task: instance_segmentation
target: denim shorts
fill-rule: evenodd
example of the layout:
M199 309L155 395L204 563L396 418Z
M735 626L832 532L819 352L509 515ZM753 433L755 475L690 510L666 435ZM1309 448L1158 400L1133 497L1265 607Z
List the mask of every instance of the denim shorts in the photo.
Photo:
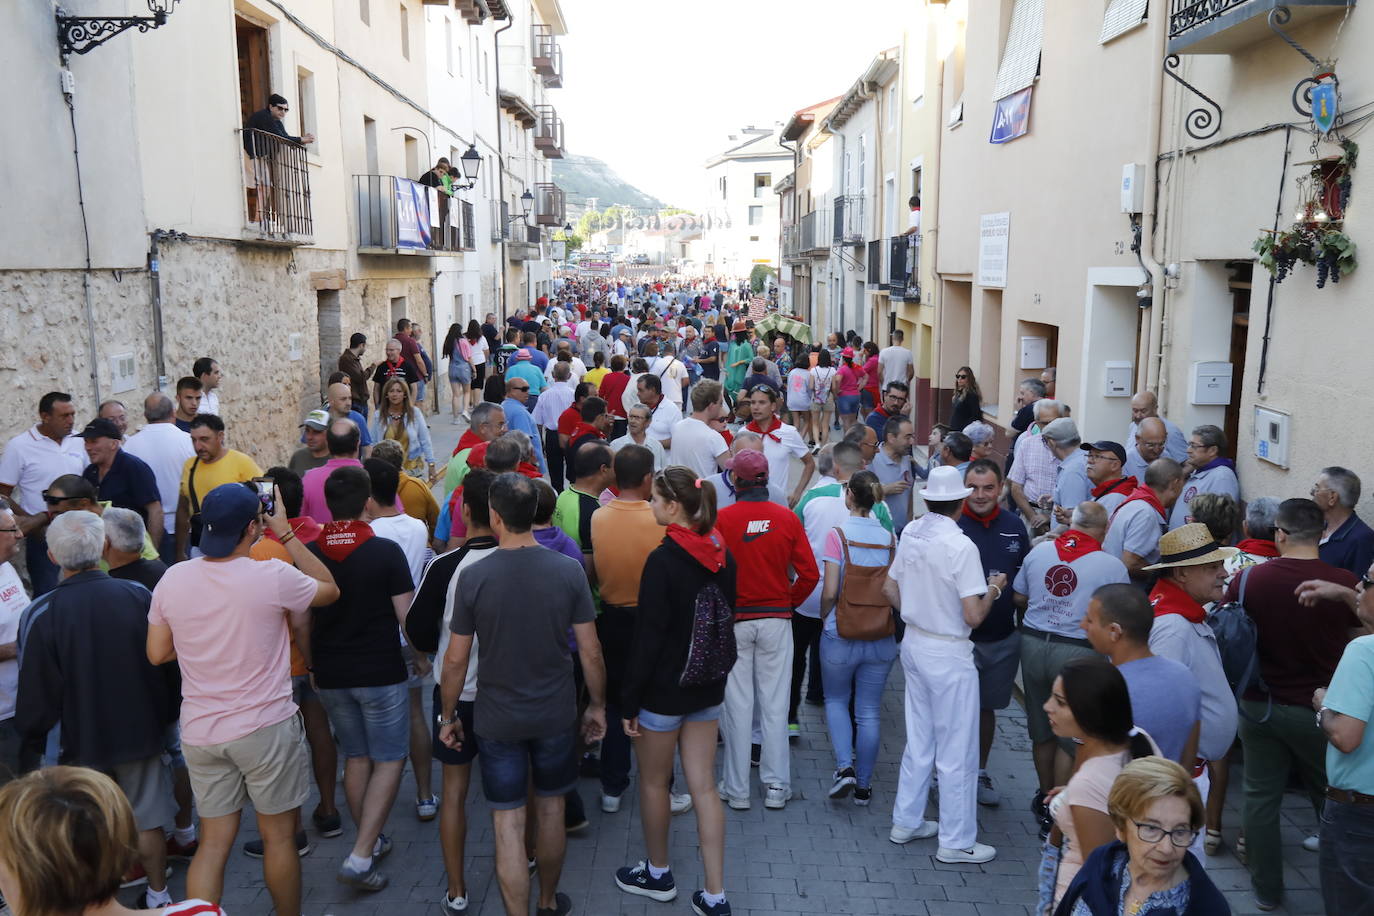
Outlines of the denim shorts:
M385 686L321 689L317 691L334 729L338 743L346 758L366 757L376 762L402 761L409 752L409 699L405 682Z
M837 395L836 400L838 413L845 415L850 415L857 414L859 407L859 395Z
M471 364L460 357L450 358L449 372L448 375L450 382L462 384L471 384L473 380L473 372Z
M578 777L578 766L575 757L577 730L573 725L553 737L521 740L499 740L480 737L482 762L481 776L484 795L492 809L509 810L524 806L531 780L537 797L555 797L564 795L575 787Z
M186 763L181 746L179 722L175 721L166 726L164 730L164 751L168 759L169 764L175 769L186 769Z
M670 732L679 729L684 722L712 721L720 718L722 706L718 704L713 706L684 715L665 715L641 708L638 714L640 728L654 732Z
M319 696L311 684L310 674L293 676L292 681L293 699L297 706L302 706L306 703L312 701L319 702Z
M439 727L436 716L431 716L432 730L432 755L443 765L468 765L478 756L480 749L479 740L474 729L474 702L460 700L456 711L463 728L463 738L461 746L455 750L442 743L439 739ZM435 684L433 688L433 707L436 711L441 709L442 705L440 685Z

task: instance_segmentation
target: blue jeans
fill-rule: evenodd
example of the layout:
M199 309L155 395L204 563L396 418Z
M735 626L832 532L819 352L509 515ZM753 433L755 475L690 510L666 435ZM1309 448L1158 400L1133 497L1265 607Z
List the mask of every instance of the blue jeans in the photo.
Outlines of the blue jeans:
M820 640L821 667L827 723L838 769L855 766L858 786L869 788L879 748L881 701L887 678L898 654L897 644L892 637L871 641L848 640L824 631ZM855 721L851 722L849 712L851 692L855 695ZM852 735L857 724L857 763Z
M579 772L576 757L577 729L572 726L552 737L522 740L503 740L480 737L482 762L481 777L484 795L493 809L507 810L524 807L529 787L532 782L535 795L542 797L564 797L576 787Z
M1327 798L1321 818L1320 876L1322 893L1327 913L1362 913L1374 897L1374 806L1343 803Z
M317 692L335 732L340 748L346 758L366 757L377 763L404 760L409 751L409 701L406 682L394 684L372 687L338 688L319 688Z

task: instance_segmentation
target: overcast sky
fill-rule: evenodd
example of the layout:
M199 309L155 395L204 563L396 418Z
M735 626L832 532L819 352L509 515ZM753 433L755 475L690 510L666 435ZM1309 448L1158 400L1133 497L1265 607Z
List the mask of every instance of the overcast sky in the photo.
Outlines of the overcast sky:
M741 0L728 4L654 0L560 0L570 33L562 39L565 65L564 88L549 93L565 123L567 150L605 160L627 181L672 204L693 209L703 194L705 160L724 148L727 134L749 124L764 126L786 120L796 110L844 93L878 52L901 44L903 23L916 0Z

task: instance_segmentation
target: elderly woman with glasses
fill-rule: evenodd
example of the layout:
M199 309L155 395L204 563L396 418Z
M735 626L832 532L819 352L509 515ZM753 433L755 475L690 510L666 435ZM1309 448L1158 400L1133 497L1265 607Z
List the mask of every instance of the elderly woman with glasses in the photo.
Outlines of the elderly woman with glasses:
M1055 916L1167 916L1217 916L1230 913L1229 905L1188 848L1204 825L1205 815L1201 797L1189 774L1178 763L1153 755L1133 761L1122 769L1113 784L1107 802L1117 841L1101 846L1087 858L1055 911Z

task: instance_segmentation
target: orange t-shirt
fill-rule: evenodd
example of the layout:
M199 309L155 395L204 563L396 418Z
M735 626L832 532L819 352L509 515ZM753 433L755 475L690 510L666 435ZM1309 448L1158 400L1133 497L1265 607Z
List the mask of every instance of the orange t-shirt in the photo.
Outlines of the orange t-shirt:
M272 537L264 535L250 549L250 557L254 560L261 561L276 559L294 567L294 563L284 545ZM304 658L294 642L294 634L288 630L290 641L290 652L291 676L296 677L308 674ZM302 542L308 542L318 535L319 526L307 519L291 519L292 527L299 538L306 527L313 529ZM300 523L309 522L308 526Z
M652 510L648 502L615 499L593 512L590 525L593 561L601 599L604 604L615 606L637 606L640 582L647 557L661 542L666 529L655 521Z

